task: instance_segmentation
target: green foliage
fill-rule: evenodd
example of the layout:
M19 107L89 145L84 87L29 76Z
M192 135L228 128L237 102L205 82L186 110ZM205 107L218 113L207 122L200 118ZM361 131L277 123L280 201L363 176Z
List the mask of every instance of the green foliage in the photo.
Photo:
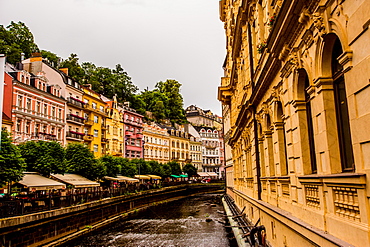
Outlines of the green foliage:
M119 158L122 169L121 168L121 173L123 176L134 177L134 175L136 175L138 170L137 169L136 165L132 163L126 158Z
M9 134L6 130L2 130L1 132L0 166L0 186L2 186L9 182L18 182L23 176L23 171L25 171L26 165L21 155L19 148L13 144L12 145L12 140Z
M152 172L149 174L157 175L163 177L165 175L164 172L163 165L156 161L147 161L147 162L150 166L152 168Z
M27 26L23 22L19 21L18 23L12 21L5 29L3 25L0 25L0 53L6 54L7 58L7 62L14 64L21 61L21 53L24 53L26 58L30 57L32 52L38 52L39 50L38 46L35 44L33 35Z
M66 152L66 159L68 171L69 173L73 173L78 174L85 177L98 177L98 174L93 174L96 172L95 159L94 154L90 151L88 147L82 144L78 143L71 143L67 145Z
M131 163L135 164L138 170L138 173L141 174L151 174L152 172L152 168L148 162L147 162L143 159L134 159L130 161Z
M59 67L61 58L59 57L55 54L49 51L43 50L41 50L41 54L43 58L47 59L52 67L58 68Z
M163 164L162 166L163 172L163 176L161 177L170 177L168 176L172 175L172 170L170 165L166 163L167 164Z
M99 158L104 166L106 167L106 175L112 177L116 177L118 173L119 175L121 172L121 159L123 158L115 157L110 155L106 155Z
M191 164L186 164L183 168L183 172L188 174L188 177L191 177L196 175L197 173L197 168L195 167Z
M171 171L171 175L178 175L182 174L182 171L180 166L179 163L178 163L174 161L170 161L172 162L168 162L169 167L170 165Z
M37 141L39 142L30 141L20 144L19 148L24 159L27 165L27 171L34 171L47 176L53 173L60 174L64 174L67 170L65 159L65 150L59 143L55 142Z

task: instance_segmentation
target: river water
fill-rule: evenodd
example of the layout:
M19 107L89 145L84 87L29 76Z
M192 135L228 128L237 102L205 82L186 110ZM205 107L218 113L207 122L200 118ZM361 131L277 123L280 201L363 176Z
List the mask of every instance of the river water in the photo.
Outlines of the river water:
M114 223L110 226L102 230L96 231L89 235L65 245L65 247L86 246L119 247L117 246L132 247L224 247L228 246L237 247L230 228L225 228L224 223L225 219L222 215L224 211L221 201L221 195L213 194L204 194L206 195L195 196L154 206L139 212L129 218Z

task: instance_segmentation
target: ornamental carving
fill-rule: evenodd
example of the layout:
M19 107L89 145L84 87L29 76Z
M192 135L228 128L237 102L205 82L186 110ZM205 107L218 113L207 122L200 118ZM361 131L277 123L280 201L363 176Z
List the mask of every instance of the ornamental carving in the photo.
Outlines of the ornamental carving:
M321 37L325 35L327 32L325 25L323 16L322 15L318 13L314 13L312 17L313 17L313 20L314 26L318 31L318 32Z

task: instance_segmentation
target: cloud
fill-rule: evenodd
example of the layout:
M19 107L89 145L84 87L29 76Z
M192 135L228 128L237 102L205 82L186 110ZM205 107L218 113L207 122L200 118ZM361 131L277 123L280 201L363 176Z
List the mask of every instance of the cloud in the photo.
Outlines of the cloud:
M145 5L146 0L75 0L75 2L92 2L100 4L109 5L114 5L118 6L123 5L136 5L141 6Z

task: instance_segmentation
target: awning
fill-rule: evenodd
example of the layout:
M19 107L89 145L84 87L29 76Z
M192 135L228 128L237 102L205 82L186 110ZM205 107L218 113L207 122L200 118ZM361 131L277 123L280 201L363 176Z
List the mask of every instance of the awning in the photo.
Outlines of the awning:
M217 173L213 172L206 172L208 173L210 177L218 177L219 175Z
M36 172L24 172L24 177L17 183L19 183L29 188L29 190L41 190L60 189L64 189L66 188L66 184L44 177L40 175Z
M180 174L182 175L178 175L183 178L188 178L188 175L186 174Z
M162 177L155 175L146 175L152 179L162 179Z
M139 179L150 180L151 178L149 176L145 175L135 175L135 178Z
M100 183L92 181L86 178L76 174L63 174L65 175L59 174L51 174L51 178L52 177L60 181L71 185L76 188L80 188L95 187L100 186Z
M171 177L176 178L180 178L180 176L176 175L171 175Z
M198 172L198 174L197 172L198 176L203 177L208 177L209 176L208 173L204 172Z
M139 179L132 178L124 176L120 176L114 177L105 176L104 179L109 180L121 182L139 182Z

